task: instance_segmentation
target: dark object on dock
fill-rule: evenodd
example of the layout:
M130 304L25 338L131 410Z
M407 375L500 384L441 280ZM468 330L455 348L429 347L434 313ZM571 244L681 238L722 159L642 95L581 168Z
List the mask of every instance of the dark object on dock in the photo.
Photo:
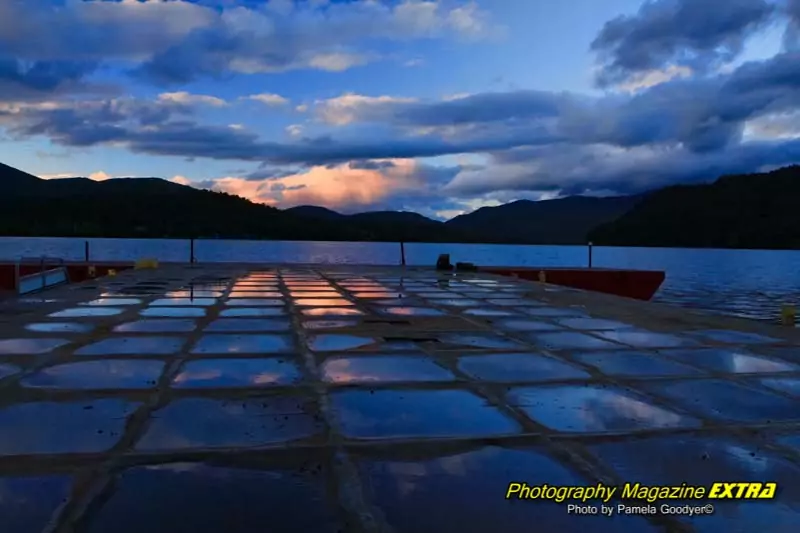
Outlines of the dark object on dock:
M440 254L437 260L436 266L436 270L452 270L453 266L450 262L450 254Z
M467 272L476 272L478 269L476 265L472 263L468 262L457 262L455 266L456 271Z

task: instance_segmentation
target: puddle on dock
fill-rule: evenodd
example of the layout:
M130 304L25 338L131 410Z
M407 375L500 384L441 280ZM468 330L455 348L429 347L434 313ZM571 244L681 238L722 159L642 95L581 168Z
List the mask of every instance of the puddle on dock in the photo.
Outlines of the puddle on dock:
M279 291L233 291L227 296L230 298L258 299L268 299L283 298L283 294Z
M759 381L763 386L795 396L800 396L800 378L790 378L763 378Z
M25 533L30 532L37 533L44 530L51 518L62 504L66 502L71 492L73 480L68 476L64 475L9 476L5 475L0 478L0 509L0 531L11 533Z
M46 338L13 338L9 339L0 339L0 355L35 355L47 353L70 343L68 339Z
M584 330L615 330L632 328L634 325L612 320L589 318L562 318L555 321L560 325L575 329Z
M561 332L557 333L545 333L532 335L531 338L536 345L544 349L557 350L582 349L619 349L620 345L586 334L574 332Z
M664 350L659 353L697 366L720 372L731 373L763 373L799 371L800 367L782 361L754 355L742 350L720 348L712 349L678 350Z
M245 307L241 308L233 308L220 310L219 317L272 317L285 316L287 311L282 307L258 307L248 308Z
M255 358L251 359L206 359L186 362L181 368L179 373L173 380L172 387L179 388L200 388L255 387L275 385L287 385L295 383L301 379L300 371L295 364L284 359L272 358Z
M183 299L187 298L191 299L202 298L212 298L216 299L222 297L224 291L212 290L184 290L169 291L163 295L167 298L179 298Z
M203 307L153 307L142 310L139 314L144 317L163 317L186 318L191 318L204 317L206 314L206 309Z
M71 308L49 314L48 316L54 318L71 318L94 317L114 316L122 313L124 309L105 307L91 307L87 306L85 307Z
M319 351L323 352L332 351L344 351L357 349L375 344L378 340L374 338L349 335L340 335L333 334L329 335L320 335L309 337L307 341L308 348L314 351Z
M729 438L677 435L662 437L651 437L630 442L618 442L587 445L591 453L612 468L621 479L635 480L645 485L679 486L683 483L693 486L708 486L720 482L776 482L780 495L767 503L757 500L714 500L715 513L708 515L702 515L691 518L683 517L699 533L714 533L720 531L755 531L766 530L780 532L794 531L800 517L800 486L797 482L800 472L797 466L769 452ZM692 501L672 501L676 505L697 505Z
M482 317L498 317L513 316L516 314L514 312L509 310L505 310L482 308L478 308L476 309L471 309L464 311L463 315L468 315Z
M466 374L481 381L513 382L517 381L521 382L528 381L532 382L565 379L583 379L591 377L588 373L577 367L548 357L526 353L516 354L496 354L465 356L459 359L458 368Z
M342 384L357 383L452 381L454 377L451 372L438 365L430 358L423 356L391 356L387 355L369 356L359 355L351 357L333 357L326 360L322 366L323 379L329 382Z
M478 349L509 349L511 350L524 348L524 345L515 340L496 335L487 334L483 335L477 335L456 333L454 334L440 334L438 338L440 345L435 348L440 349L453 349L457 348Z
M721 343L734 344L766 344L783 342L774 338L748 332L725 330L705 330L703 331L692 331L691 335L699 337L705 340L709 340Z
M32 323L25 326L26 330L34 332L49 333L84 333L92 331L94 329L94 325L88 323L72 322L44 322L40 323Z
M637 384L637 387L668 399L674 404L690 412L719 421L762 423L783 422L800 420L800 411L798 411L796 401L785 397L721 380L709 380L672 382L651 382Z
M302 327L309 330L332 329L339 329L357 326L359 322L356 320L311 320L302 322Z
M580 310L568 308L546 307L535 307L523 309L521 311L531 316L554 317L559 317L563 318L570 317L582 317L587 316L585 312Z
M32 388L57 389L143 389L155 387L164 367L164 363L160 361L142 360L99 360L64 364L44 368L22 380L24 386Z
M106 451L118 441L124 430L127 418L139 404L113 399L96 399L70 402L34 402L9 405L0 409L0 426L6 429L0 433L0 455L55 454L78 453L94 453Z
M248 318L219 318L208 325L205 330L209 332L287 332L291 331L292 327L289 319L270 319Z
M345 316L357 316L364 315L364 312L354 308L322 307L318 308L312 308L302 309L301 313L306 316L321 317L326 317L330 316L334 317Z
M106 338L83 347L75 351L75 355L82 356L125 355L167 355L177 353L182 347L185 341L182 337L152 336L137 336L133 337L122 337Z
M533 530L550 532L577 533L588 531L599 531L615 533L657 533L644 518L633 516L575 516L565 512L565 504L547 500L511 502L491 497L498 490L505 490L516 472L525 472L525 482L532 486L587 486L593 484L537 448L515 449L490 446L463 453L415 459L365 457L357 461L358 469L369 497L381 510L393 532L402 533L457 531L461 533L483 533L500 530L506 533L529 533Z
M592 352L572 354L572 358L579 362L597 368L601 373L612 376L643 376L698 375L701 371L673 360L658 356L654 353L646 353L631 351L616 351L612 352Z
M508 320L500 320L492 323L500 329L516 331L564 331L564 328L555 324L543 321L519 319L512 319Z
M379 310L382 314L402 316L442 316L446 314L444 312L433 308L419 307L386 307Z
M294 305L302 307L346 307L354 305L351 301L343 298L300 298L294 300Z
M463 390L377 390L373 391L359 390L349 390L331 393L333 407L340 422L344 435L350 438L410 438L492 436L514 434L520 431L520 426L481 398Z
M625 329L606 331L597 331L596 335L616 342L637 348L665 348L697 345L697 342L691 339L674 335L654 332L642 329L629 328Z
M609 387L568 385L570 386L548 386L517 388L511 390L508 394L511 404L519 407L534 421L556 431L583 433L626 432L645 429L695 427L699 426L699 422L692 418L670 411L647 402L621 390Z
M211 298L164 298L154 300L149 304L153 307L167 306L176 307L189 307L200 306L205 307L214 305L218 300Z
M281 396L264 396L266 397L229 400L219 399L189 398L176 400L152 414L148 430L136 446L140 450L146 451L169 450L183 450L225 447L247 448L282 443L314 436L322 430L322 423L314 415L312 406L301 397Z
M283 306L287 303L281 299L267 299L245 298L235 298L226 300L225 304L228 306L251 307L260 307L264 306L268 307L275 306Z
M120 324L114 327L113 331L120 333L180 333L191 332L196 329L197 325L194 320L186 319L144 319L136 321Z
M257 334L206 334L200 339L191 351L192 354L233 354L237 353L248 354L271 353L282 353L292 351L294 347L291 337L287 335Z
M15 374L19 372L20 368L16 366L8 364L0 364L0 380Z
M92 306L112 306L126 306L139 305L142 303L142 299L125 298L102 298L84 302L79 305Z
M239 461L227 467L216 461L210 464L184 462L132 467L122 472L115 483L116 490L89 520L85 533L141 533L147 531L159 532L228 533L250 533L261 530L263 524L269 524L270 531L304 531L324 533L339 533L345 530L336 518L334 505L328 502L326 487L332 483L331 474L322 463L304 465L293 468L282 465L267 469L257 464L250 468Z

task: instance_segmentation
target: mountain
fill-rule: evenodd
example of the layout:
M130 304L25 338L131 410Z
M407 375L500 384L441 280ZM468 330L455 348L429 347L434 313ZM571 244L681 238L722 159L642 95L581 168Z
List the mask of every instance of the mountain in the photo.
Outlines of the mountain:
M166 238L217 237L239 239L362 241L410 241L447 242L471 239L438 222L413 213L378 212L355 215L342 215L322 207L306 206L285 210L254 203L234 195L197 189L156 178L122 178L97 182L86 178L72 178L44 180L2 164L0 173L0 235L29 236L121 237Z
M800 196L800 166L792 166L766 173L724 176L709 184L672 186L650 193L630 211L616 220L600 226L590 233L590 238L598 244L632 246L745 248L800 249L800 212L797 201Z
M521 200L495 207L483 207L471 213L458 216L447 222L448 226L476 236L485 242L510 242L540 244L586 244L590 230L599 225L616 219L631 209L641 200L641 196L597 197L573 196L560 199L539 201Z

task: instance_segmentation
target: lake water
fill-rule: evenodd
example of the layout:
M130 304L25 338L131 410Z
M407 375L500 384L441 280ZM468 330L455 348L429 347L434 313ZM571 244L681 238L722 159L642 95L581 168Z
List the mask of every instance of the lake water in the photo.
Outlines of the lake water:
M667 279L656 297L658 301L762 320L775 320L783 303L800 303L800 251L593 247L593 265L602 267L665 270ZM263 262L391 265L400 263L400 245L392 243L307 242L199 240L195 244L195 256L199 262ZM410 243L405 246L407 264L412 265L434 265L439 253L450 253L452 262L465 261L481 265L546 266L587 266L588 248L581 246L543 246ZM191 245L186 240L124 239L89 239L91 259L96 260L133 260L144 257L153 257L163 261L188 261ZM0 261L45 255L70 260L84 260L84 239L58 238L0 238Z

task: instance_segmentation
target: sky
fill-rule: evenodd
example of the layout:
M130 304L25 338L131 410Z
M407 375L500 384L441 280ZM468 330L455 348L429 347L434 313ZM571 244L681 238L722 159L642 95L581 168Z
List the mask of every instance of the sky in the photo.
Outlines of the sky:
M414 211L439 219L518 199L544 199L576 194L598 195L631 194L672 184L710 181L723 174L764 171L800 162L800 0L124 0L3 0L0 4L0 161L46 179L79 176L100 180L122 177L159 177L194 187L223 191L280 208L312 204L347 213L389 209Z

